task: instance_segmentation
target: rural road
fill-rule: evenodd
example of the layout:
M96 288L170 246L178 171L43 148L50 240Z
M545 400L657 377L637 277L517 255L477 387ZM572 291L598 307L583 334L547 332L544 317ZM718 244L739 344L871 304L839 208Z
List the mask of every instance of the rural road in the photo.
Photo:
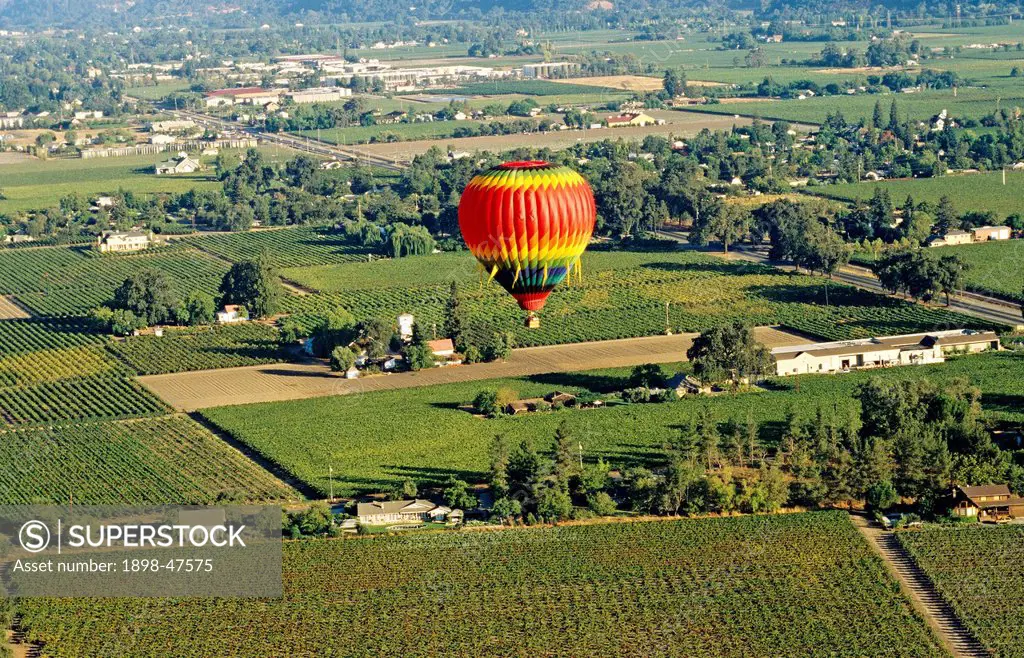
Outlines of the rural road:
M508 361L487 363L375 376L352 380L339 377L324 364L279 364L145 376L138 378L141 383L177 410L187 412L211 407L360 393L491 379L631 366L647 363L666 363L683 361L696 333L515 349ZM809 339L774 328L763 327L754 329L757 339L770 347L808 343Z
M890 572L896 577L915 608L924 618L949 651L957 658L989 658L991 654L971 635L949 605L940 596L926 576L906 554L898 543L894 534L869 523L866 517L860 514L850 514L851 521L868 541L871 546L882 558Z
M952 296L950 309L986 320L1015 327L1024 324L1024 318L1018 305L963 291ZM843 283L884 295L889 295L869 269L852 265L847 265L840 269L833 278ZM794 268L770 261L766 254L759 251L744 248L730 251L726 257L773 266L788 270ZM674 231L658 231L660 235L677 241L683 244L688 244L685 234Z

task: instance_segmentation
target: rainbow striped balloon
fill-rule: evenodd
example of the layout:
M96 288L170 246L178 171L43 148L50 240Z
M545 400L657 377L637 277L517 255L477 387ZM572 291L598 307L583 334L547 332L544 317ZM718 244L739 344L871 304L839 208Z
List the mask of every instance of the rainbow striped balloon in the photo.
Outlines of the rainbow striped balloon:
M579 260L592 235L596 217L596 208L592 190L584 178L569 168L542 161L519 161L502 164L474 177L463 192L458 211L460 228L468 248L493 278L512 295L523 309L533 313L543 307L552 289L574 271L579 272Z

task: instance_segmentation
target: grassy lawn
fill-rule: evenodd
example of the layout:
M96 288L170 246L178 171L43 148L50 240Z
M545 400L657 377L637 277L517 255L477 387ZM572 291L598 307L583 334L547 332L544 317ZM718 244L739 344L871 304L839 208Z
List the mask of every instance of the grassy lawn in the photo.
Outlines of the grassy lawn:
M514 446L524 439L543 451L552 449L554 431L563 421L582 445L588 462L603 456L613 467L658 463L663 457L662 446L705 407L710 407L720 423L734 418L744 423L749 415L762 424L760 441L769 447L778 441L789 409L809 419L820 407L841 417L855 410L851 397L858 385L873 376L897 379L927 377L937 380L963 376L983 390L982 404L990 418L1021 422L1024 418L1024 354L1005 352L960 358L940 365L855 373L780 380L762 391L654 404L622 405L601 409L573 409L508 418L481 419L460 408L483 389L508 386L524 398L557 391L602 393L623 388L629 371L622 369L550 375L306 400L206 409L202 415L260 454L326 494L329 489L328 467L334 467L334 493L342 495L379 491L410 477L422 482L441 483L451 474L475 483L483 479L489 443L496 434L504 434Z
M948 175L944 177L853 183L807 188L814 194L847 201L869 200L877 188L888 190L895 203L900 206L909 194L917 202L926 201L935 205L942 196L948 196L959 213L977 210L990 210L1001 218L1017 213L1024 213L1024 199L1021 195L1021 190L1024 185L1024 172L1008 171L1003 185L1001 171L976 174Z

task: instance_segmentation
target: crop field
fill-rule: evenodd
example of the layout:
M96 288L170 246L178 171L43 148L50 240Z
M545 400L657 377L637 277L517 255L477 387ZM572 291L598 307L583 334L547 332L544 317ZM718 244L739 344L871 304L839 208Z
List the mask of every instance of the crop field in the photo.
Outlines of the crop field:
M1024 578L1019 567L1024 559L1024 527L989 527L973 526L953 529L933 529L897 533L898 540L934 584L942 597L947 601L974 636L997 658L1019 658L1024 655L1024 647L1021 643L1021 630L1024 626Z
M73 193L80 193L88 196L113 193L123 189L137 194L168 193L181 193L193 188L215 189L221 186L208 171L189 175L157 176L151 173L151 166L170 157L168 153L146 155L108 158L36 161L20 163L15 167L1 167L5 200L0 200L0 213L55 207L62 196Z
M701 106L699 112L718 114L737 114L765 119L817 124L823 123L829 113L841 112L848 121L855 122L862 118L870 119L876 101L881 101L887 117L890 104L895 99L902 116L907 116L916 120L927 120L946 108L954 118L968 117L977 119L995 110L998 98L1004 107L1024 106L1024 86L1014 93L999 89L960 89L955 99L951 90L929 90L911 94L861 94L850 96L815 97L802 100L783 100L775 99L746 102L731 102L724 100L720 104Z
M80 504L139 504L144 503L211 504L222 494L250 501L297 499L298 494L195 422L185 416L166 416L157 418L0 431L0 498L6 504L66 503L70 500Z
M225 264L195 250L172 247L131 255L102 255L84 246L15 251L0 253L0 290L14 295L20 303L38 315L57 316L84 315L90 309L110 300L116 288L133 273L152 268L166 273L181 297L196 289L213 295L228 268Z
M343 237L326 228L303 227L274 230L250 231L252 232L191 237L183 240L201 250L233 262L255 258L265 252L276 267L293 267L362 261L367 259L368 250L348 244Z
M40 350L54 348L65 348L104 343L107 338L91 329L84 319L62 319L42 318L38 319L8 320L0 321L0 355L6 356L23 354Z
M99 375L64 378L23 386L0 387L0 425L35 425L68 421L80 421L104 419L115 419L162 414L167 412L166 405L133 380L121 375Z
M335 494L342 495L381 491L409 476L421 482L442 483L451 473L472 482L483 481L489 443L496 434L504 434L513 446L525 439L541 451L551 450L555 430L563 421L582 445L587 462L602 457L614 467L658 464L664 459L663 446L707 406L721 424L732 418L744 423L749 416L761 424L760 442L768 448L778 443L790 408L809 419L820 406L843 417L854 409L853 391L872 376L896 379L927 377L936 381L962 377L982 388L984 413L995 421L1024 422L1024 353L1006 352L961 357L939 365L775 380L763 391L708 398L686 398L666 404L623 405L481 420L460 407L470 402L480 390L508 387L525 399L555 391L604 393L625 388L628 369L542 375L292 401L213 408L200 412L210 421L269 460L325 494L331 489L327 469L333 467Z
M238 655L456 656L513 655L615 656L636 655L726 657L824 655L838 657L897 655L909 658L936 658L946 655L844 513L829 512L768 517L660 521L356 539L288 542L284 546L285 594L282 599L25 599L17 605L28 640L43 643L46 655L63 658L98 655L181 656Z
M246 366L279 361L282 356L278 341L278 330L274 327L257 323L246 323L241 325L208 327L193 329L167 329L162 337L151 335L132 337L111 343L108 349L137 374L146 375L218 368ZM0 382L3 376L3 362L0 360Z
M869 200L876 189L888 190L897 205L901 205L909 194L917 202L926 201L935 205L942 196L948 196L957 212L962 213L977 210L993 211L1001 219L1013 214L1024 214L1024 200L1020 193L1024 183L1024 172L1006 171L1006 185L1002 181L1002 172L952 175L935 178L905 179L876 182L849 183L808 188L804 190L813 194L846 201Z
M97 346L43 350L26 353L0 356L0 387L24 386L78 377L85 377L113 373L118 370L117 364L108 358L101 347Z
M529 346L655 335L666 331L666 304L669 327L676 332L691 332L740 319L754 325L781 324L803 332L835 340L910 332L941 326L980 327L977 319L939 309L931 309L839 285L830 284L829 306L825 307L825 279L785 273L766 266L734 262L692 252L597 252L584 255L582 280L564 284L553 292L542 312L541 329L526 329L521 326L523 314L513 300L495 284L486 282L468 253L418 257L366 264L313 269L307 277L302 270L286 270L288 278L328 293L286 299L286 310L310 327L318 314L341 305L358 318L375 317L393 318L404 311L414 313L423 327L440 326L449 288L444 280L460 282L460 297L469 321L488 321L492 326L514 328L519 346Z

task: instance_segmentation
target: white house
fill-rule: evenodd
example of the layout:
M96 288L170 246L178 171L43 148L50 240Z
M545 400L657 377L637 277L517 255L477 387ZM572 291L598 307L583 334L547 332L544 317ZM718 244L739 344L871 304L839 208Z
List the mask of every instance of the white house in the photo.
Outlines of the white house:
M361 524L372 525L382 525L392 523L404 523L430 521L440 522L445 520L453 510L445 506L436 505L428 500L377 501L357 504L357 516Z
M772 350L778 376L846 372L857 369L910 365L920 365L944 362L946 354L961 352L970 353L1000 349L999 337L993 332L957 329L937 332L780 347Z
M455 348L452 340L449 338L427 341L427 345L431 350L434 356L441 357L449 357L455 354Z
M98 238L97 247L101 253L119 253L140 251L148 248L152 241L152 233L139 231L124 232L106 231Z
M187 156L163 162L154 166L154 170L156 175L173 174L183 174L192 173L198 170L201 166L199 162Z
M113 197L109 196L98 196L94 204L100 208L111 207L115 204Z
M956 245L969 244L974 241L974 236L971 232L959 230L951 230L942 236L932 236L926 241L929 247L951 246Z
M171 144L177 141L176 137L165 134L159 133L151 135L149 140L151 144L158 145L164 145Z
M403 313L397 317L399 336L406 341L411 340L413 333L413 326L415 322L415 319L413 315L409 313Z
M216 312L216 322L220 324L228 324L241 322L247 320L248 316L245 308L238 305L225 305L222 310Z

